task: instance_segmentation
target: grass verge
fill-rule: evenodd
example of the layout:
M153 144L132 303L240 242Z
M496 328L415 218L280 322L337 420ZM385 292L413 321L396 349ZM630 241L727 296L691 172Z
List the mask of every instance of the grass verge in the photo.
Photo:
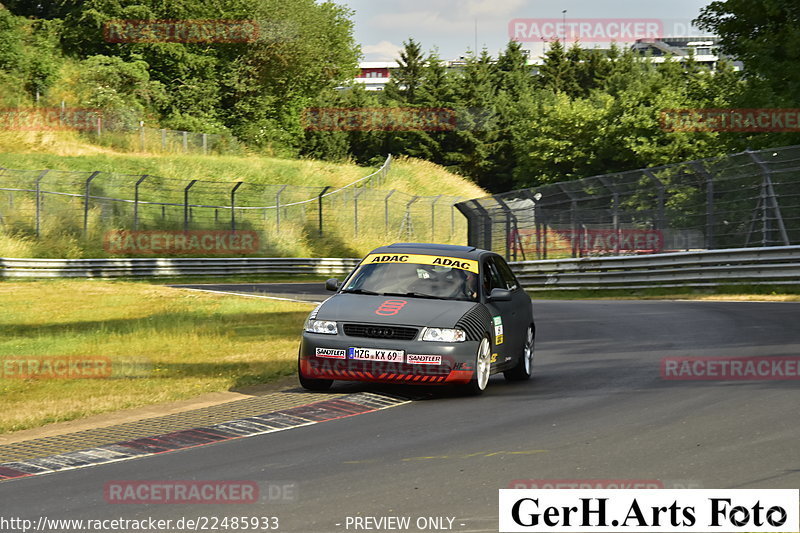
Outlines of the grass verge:
M0 391L4 399L4 414L0 423L0 434L122 409L191 398L207 392L223 391L266 382L294 372L300 330L312 304L244 298L193 292L146 284L114 281L58 281L0 283L0 328L4 333L0 341L0 358L3 364ZM7 364L43 357L109 358L113 374L106 378L56 379L7 377Z

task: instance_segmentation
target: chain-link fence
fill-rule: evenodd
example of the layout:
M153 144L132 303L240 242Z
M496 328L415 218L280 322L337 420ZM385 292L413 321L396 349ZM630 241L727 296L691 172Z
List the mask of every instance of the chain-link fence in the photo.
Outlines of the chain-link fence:
M74 131L90 138L92 143L127 151L158 153L226 154L241 154L244 148L230 133L212 134L148 127L134 116L129 116L123 111L116 112L97 109L67 107L63 101L60 107L40 107L6 108L0 109L0 130L21 131Z
M471 245L496 251L513 260L612 255L799 244L800 240L800 145L759 151L747 151L728 156L593 177L504 193L459 203L457 207L468 219L468 240Z
M197 232L254 235L258 245L230 255L293 255L298 242L325 243L324 250L356 255L364 248L398 240L413 240L463 243L466 239L466 225L463 217L457 215L454 204L466 198L449 196L414 196L401 191L376 188L386 185L392 159L390 155L378 171L339 188L329 186L313 187L163 178L158 176L47 170L16 170L0 168L0 229L8 235L35 239L62 235L80 239L89 256L152 254L170 255L168 248L152 249L156 246L150 237L147 250L127 248L109 249L109 236L123 232L127 235L158 231L192 234ZM197 249L195 255L219 254L221 250Z
M92 127L86 129L83 134L89 137L93 143L127 151L157 153L181 153L226 155L231 154L242 154L242 145L230 134L214 134L191 132L179 130L149 128L141 124L135 125L105 121L97 116Z

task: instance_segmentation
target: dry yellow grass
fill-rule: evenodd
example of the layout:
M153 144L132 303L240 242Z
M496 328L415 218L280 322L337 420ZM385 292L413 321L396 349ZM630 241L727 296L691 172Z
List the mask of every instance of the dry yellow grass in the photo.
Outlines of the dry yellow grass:
M190 398L205 393L262 383L295 372L297 347L302 323L312 306L308 304L197 293L135 283L100 281L48 281L0 284L0 330L0 363L45 357L109 358L113 369L111 377L98 379L0 378L0 393L3 399L3 416L0 422L0 433L40 426L47 423L70 420L109 411Z

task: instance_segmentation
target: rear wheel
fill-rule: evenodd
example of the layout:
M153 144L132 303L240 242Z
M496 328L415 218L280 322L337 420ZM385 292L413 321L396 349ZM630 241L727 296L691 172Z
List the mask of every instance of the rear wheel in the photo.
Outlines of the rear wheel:
M514 368L503 372L507 381L517 381L528 380L531 376L533 372L534 348L534 332L533 325L528 327L526 339L523 349L517 364Z
M330 389L333 383L333 380L327 379L320 379L306 378L303 374L298 361L298 375L300 384L304 389L312 391L326 391Z
M489 339L485 337L480 342L476 355L475 370L471 381L467 384L463 386L463 391L467 394L474 395L478 395L483 393L487 386L491 367L491 349Z

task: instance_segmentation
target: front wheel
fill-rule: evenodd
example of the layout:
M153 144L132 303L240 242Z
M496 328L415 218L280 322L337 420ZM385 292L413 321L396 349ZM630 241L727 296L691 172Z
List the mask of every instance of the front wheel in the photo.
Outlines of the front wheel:
M487 386L491 367L491 351L489 339L484 337L480 343L476 354L475 371L473 376L470 382L463 386L463 391L467 394L474 395L478 395L483 393Z
M320 379L306 378L303 374L298 361L298 372L299 382L302 387L307 390L321 392L329 390L333 384L333 380L327 379Z
M521 381L530 379L533 372L534 348L534 331L532 325L528 327L526 341L521 355L516 366L510 370L504 371L504 377L509 381Z

